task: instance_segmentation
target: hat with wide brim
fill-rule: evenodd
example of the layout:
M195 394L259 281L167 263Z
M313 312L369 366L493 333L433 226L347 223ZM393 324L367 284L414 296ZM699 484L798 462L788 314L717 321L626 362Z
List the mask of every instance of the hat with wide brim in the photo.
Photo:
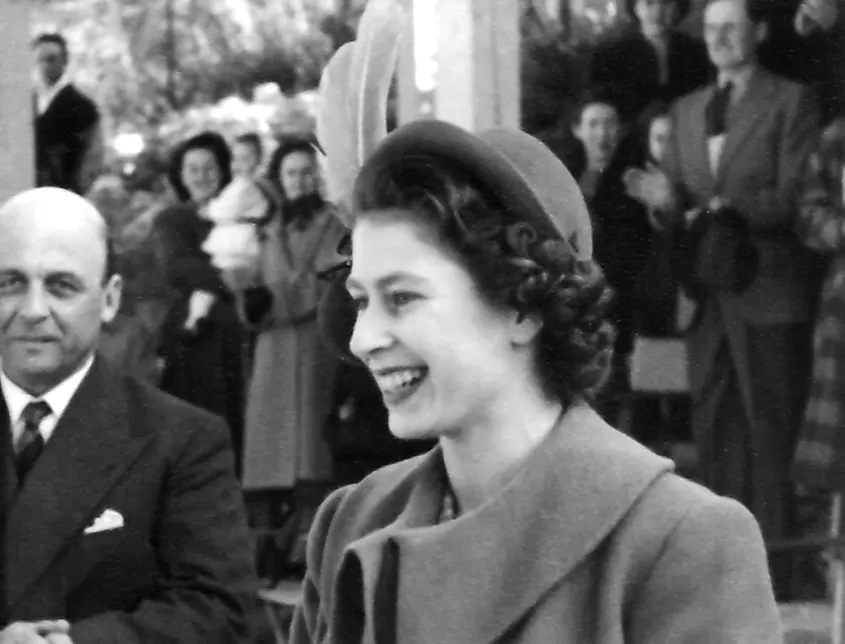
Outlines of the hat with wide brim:
M691 6L690 0L672 0L677 9L674 18L674 24L677 25L683 21L689 13ZM626 0L626 8L629 15L636 21L638 21L635 10L637 0Z
M566 242L576 259L587 260L592 257L592 233L589 213L578 184L558 157L537 139L521 131L507 128L496 128L477 134L473 134L455 125L437 120L421 120L402 126L386 137L365 164L361 171L374 167L387 169L407 155L423 155L442 160L452 171L461 173L481 187L505 209L531 226L541 239L558 239ZM356 315L342 279L334 279L321 304L318 317L322 333L329 346L342 355L346 355Z

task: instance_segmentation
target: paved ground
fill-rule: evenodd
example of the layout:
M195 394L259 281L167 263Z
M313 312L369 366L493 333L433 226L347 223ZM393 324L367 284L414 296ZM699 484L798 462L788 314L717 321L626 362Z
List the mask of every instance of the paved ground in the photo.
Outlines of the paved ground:
M781 613L786 635L785 644L830 644L830 630L832 615L832 610L830 604L814 603L810 604L787 604L781 606Z

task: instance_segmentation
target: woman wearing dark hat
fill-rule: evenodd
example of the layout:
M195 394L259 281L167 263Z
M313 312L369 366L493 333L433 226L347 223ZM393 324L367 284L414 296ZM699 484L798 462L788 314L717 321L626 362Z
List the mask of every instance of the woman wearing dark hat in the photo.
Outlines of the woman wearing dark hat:
M402 126L387 136L382 115L392 72L385 49L398 42L402 3L381 0L367 4L356 41L343 47L328 64L320 87L325 99L317 131L326 153L327 183L351 229L351 256L339 268L318 314L327 339L339 351L366 366L381 391L391 432L400 439L434 439L438 446L421 456L382 468L355 485L336 490L320 508L309 537L307 571L290 633L293 643L410 642L735 642L769 644L783 639L758 526L746 509L672 473L672 464L606 424L588 403L608 375L614 334L604 317L612 294L593 256L590 218L578 185L558 158L539 141L519 131L498 128L475 135L438 120L424 120ZM348 79L372 79L373 86L351 88Z
M164 329L162 351L165 364L160 383L162 389L173 395L224 417L228 421L239 463L243 421L244 389L243 361L246 338L237 317L232 297L202 246L214 225L204 214L209 203L231 179L231 155L225 140L217 133L205 132L182 143L173 154L168 178L180 204L163 209L155 219L152 235L165 267L167 281L177 294Z
M591 83L612 88L624 118L631 123L647 105L656 100L668 103L706 84L711 76L711 68L704 43L678 30L678 25L688 13L690 0L626 0L626 7L636 26L635 30L598 48L595 53L591 67Z
M589 215L574 178L545 146L522 132L498 129L475 136L444 122L424 121L403 126L385 139L362 168L355 185L351 262L346 278L335 281L321 313L333 345L346 348L368 367L382 392L392 433L401 438L437 438L439 446L421 457L379 470L357 485L336 491L321 508L309 541L308 571L292 631L292 642L490 642L505 639L516 642L776 642L782 638L758 525L744 508L672 473L672 464L605 424L588 402L607 377L613 333L603 317L611 295L592 255Z
M263 232L260 285L240 292L238 296L242 318L249 328L257 333L255 360L247 410L244 487L251 490L292 489L298 481L326 481L332 477L332 459L322 432L329 409L335 363L326 355L318 336L315 307L327 285L316 277L327 256L334 257L338 241L347 232L318 191L318 167L314 145L304 137L282 141L271 158L266 178L282 196L281 208L275 209Z

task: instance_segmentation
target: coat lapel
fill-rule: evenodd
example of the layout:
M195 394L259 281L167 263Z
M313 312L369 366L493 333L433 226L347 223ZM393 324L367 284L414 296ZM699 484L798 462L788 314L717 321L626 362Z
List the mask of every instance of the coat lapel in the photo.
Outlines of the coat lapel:
M389 525L353 543L347 551L345 565L353 555L362 580L366 633L378 633L380 626L374 618L391 625L399 617L414 642L442 641L446 631L450 642L494 642L537 604L543 594L563 579L599 545L648 486L672 465L606 425L591 408L582 405L571 410L503 492L476 510L444 525L434 525L442 492L442 461L438 450L421 463L404 511ZM394 597L380 597L379 588L386 586L398 589ZM396 558L399 563L389 569L388 562Z
M719 160L716 182L717 186L724 180L732 158L742 147L747 138L754 130L758 121L768 115L767 105L774 88L771 75L761 70L756 70L750 78L745 93L740 99L731 118L731 122Z
M697 192L708 195L712 193L715 180L710 165L708 143L706 132L706 114L707 106L712 99L715 90L714 86L706 89L698 95L698 99L692 106L688 114L688 127L684 129L688 134L687 147Z
M4 532L4 551L6 567L6 603L11 610L31 585L46 572L59 553L93 521L100 501L137 457L152 434L134 435L122 378L98 358L71 401L43 452L9 511Z
M15 456L8 411L2 394L0 391L0 535L2 531L2 527L6 521L7 515L17 491L17 479L15 465Z

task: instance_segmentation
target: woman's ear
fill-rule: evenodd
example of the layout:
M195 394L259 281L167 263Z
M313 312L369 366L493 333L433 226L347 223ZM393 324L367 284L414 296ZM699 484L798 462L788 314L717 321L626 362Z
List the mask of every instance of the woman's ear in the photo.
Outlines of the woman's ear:
M537 336L540 332L543 326L543 322L540 316L536 314L529 314L515 313L511 325L511 340L516 345L526 345L531 343Z

